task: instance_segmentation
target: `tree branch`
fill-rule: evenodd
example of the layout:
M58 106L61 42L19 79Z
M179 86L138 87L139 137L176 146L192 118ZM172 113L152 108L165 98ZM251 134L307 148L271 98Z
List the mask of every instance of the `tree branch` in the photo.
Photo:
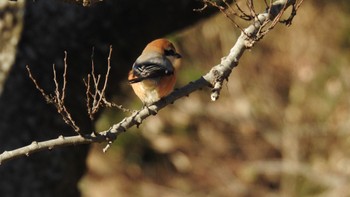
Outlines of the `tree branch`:
M179 99L205 87L213 87L211 95L211 99L214 101L218 99L224 80L227 80L232 71L232 69L238 65L238 61L246 49L252 47L257 40L252 38L258 38L257 33L261 30L261 26L267 22L272 21L282 12L290 6L296 4L296 0L276 0L268 10L263 13L256 15L256 20L242 32L239 38L226 57L222 58L221 63L213 67L207 74L179 89L155 103L138 111L127 117L107 130L99 133L93 133L89 135L81 136L80 135L68 137L61 136L56 139L40 142L34 142L27 146L10 151L3 152L0 156L0 164L4 162L24 155L28 156L33 153L43 150L50 149L63 146L81 144L86 144L94 142L108 142L107 147L103 150L105 151L109 146L118 136L129 128L135 125L141 125L142 121L151 115L155 115L158 111Z

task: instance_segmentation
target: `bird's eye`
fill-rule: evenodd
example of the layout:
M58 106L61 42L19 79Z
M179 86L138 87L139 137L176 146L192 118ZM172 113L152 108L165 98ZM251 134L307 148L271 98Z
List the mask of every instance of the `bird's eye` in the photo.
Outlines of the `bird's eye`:
M175 55L175 51L172 49L165 49L164 51L164 55L167 56L174 56Z
M164 51L164 55L167 56L171 56L177 58L181 58L181 55L178 53L174 51L176 50L172 49L165 49Z

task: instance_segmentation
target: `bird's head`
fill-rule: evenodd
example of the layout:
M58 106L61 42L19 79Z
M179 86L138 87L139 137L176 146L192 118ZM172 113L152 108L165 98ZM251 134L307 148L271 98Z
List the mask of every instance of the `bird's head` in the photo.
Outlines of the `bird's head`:
M169 40L162 38L161 39L157 39L151 42L146 46L141 55L137 58L137 62L143 62L148 61L152 59L158 59L158 60L162 59L166 60L166 59L171 62L172 66L176 66L176 60L180 58L181 58L181 56L176 50L174 46Z

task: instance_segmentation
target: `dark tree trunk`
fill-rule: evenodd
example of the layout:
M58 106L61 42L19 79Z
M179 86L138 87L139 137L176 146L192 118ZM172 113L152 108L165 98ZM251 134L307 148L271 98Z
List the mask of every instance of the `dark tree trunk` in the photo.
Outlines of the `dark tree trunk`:
M31 0L26 3L23 30L12 69L3 87L3 91L0 97L0 152L17 148L30 143L35 140L39 141L57 137L61 135L74 135L73 131L60 118L53 106L47 105L28 77L25 67L28 64L39 83L46 91L52 92L54 87L52 79L52 63L56 64L58 74L62 73L64 50L68 51L68 86L66 103L71 111L73 117L83 131L90 132L94 127L86 115L84 94L85 90L82 79L90 71L90 58L92 46L95 46L96 65L105 68L109 44L113 45L112 69L109 93L114 94L118 93L118 85L121 80L125 80L127 71L134 59L146 42L189 25L210 13L195 13L191 9L201 7L202 3L192 0L142 0L138 1L122 0L115 0L105 1L88 8L72 4L51 0ZM14 160L0 166L0 196L14 196L18 197L37 196L80 196L76 184L83 174L85 169L85 161L89 146L79 145L80 146L61 148L35 154L28 157Z

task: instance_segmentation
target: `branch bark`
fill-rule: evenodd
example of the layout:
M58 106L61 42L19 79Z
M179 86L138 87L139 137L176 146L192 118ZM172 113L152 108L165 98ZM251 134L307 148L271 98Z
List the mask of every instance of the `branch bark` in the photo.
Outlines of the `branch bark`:
M56 139L48 140L50 141L34 142L27 146L10 151L3 152L0 156L0 163L2 163L21 156L28 156L33 153L43 150L57 147L80 144L88 144L94 142L108 142L109 144L117 138L120 134L124 132L129 128L135 125L139 125L148 117L155 114L160 110L179 99L186 96L195 91L208 87L213 87L211 95L211 99L214 101L218 99L224 80L227 80L232 71L232 69L238 65L238 61L241 57L247 48L251 48L256 41L257 35L262 25L269 21L273 21L278 15L290 6L295 4L296 0L279 0L274 2L269 10L257 15L256 19L251 25L244 29L237 41L231 49L228 55L222 59L220 64L214 66L209 72L198 79L175 91L166 97L150 106L145 107L114 125L109 129L98 134L93 133L89 135L81 136L80 135L67 137L60 136Z

